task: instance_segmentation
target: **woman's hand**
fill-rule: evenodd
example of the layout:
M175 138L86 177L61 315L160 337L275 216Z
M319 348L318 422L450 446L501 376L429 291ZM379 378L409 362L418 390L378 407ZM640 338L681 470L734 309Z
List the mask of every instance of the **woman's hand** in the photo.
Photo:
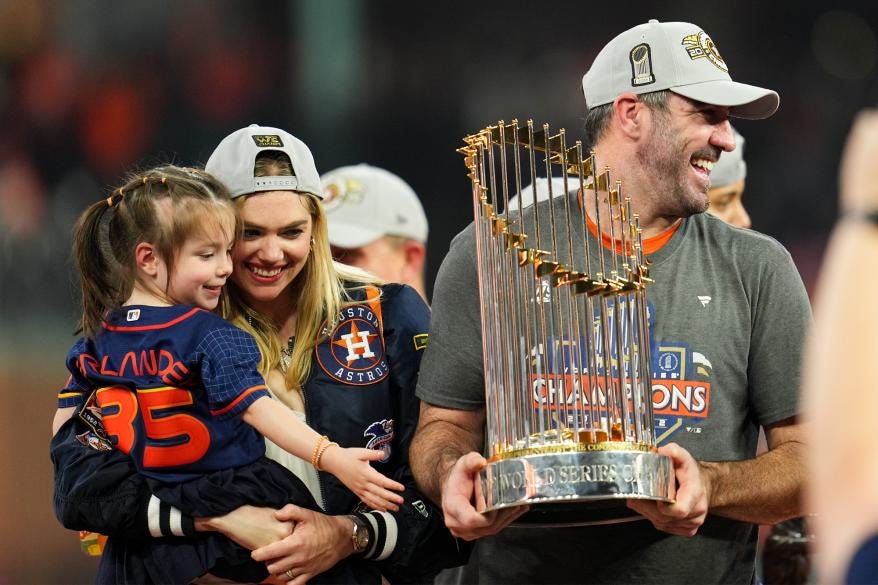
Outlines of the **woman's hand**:
M275 518L280 522L292 522L295 526L294 531L282 540L254 550L251 556L255 561L266 562L269 573L283 580L288 580L289 585L302 585L315 576L329 569L341 560L353 553L353 546L351 536L353 529L352 520L342 516L331 516L289 504L275 513Z
M277 517L277 511L271 508L258 507L244 505L223 516L196 520L196 529L202 531L218 531L238 544L250 550L254 550L279 541L292 534L295 523L289 520L282 520Z

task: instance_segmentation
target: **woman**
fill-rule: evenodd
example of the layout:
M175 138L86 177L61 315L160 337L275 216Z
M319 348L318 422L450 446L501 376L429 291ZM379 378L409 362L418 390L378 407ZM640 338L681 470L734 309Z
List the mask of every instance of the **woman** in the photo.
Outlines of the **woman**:
M257 550L253 558L266 561L270 573L299 584L345 560L331 575L342 581L378 582L383 573L392 583L425 580L442 567L459 563L457 543L445 529L440 513L416 491L408 464L408 448L419 414L414 387L430 314L414 290L398 285L379 285L366 274L332 263L320 197L320 181L310 153L303 143L282 130L254 125L228 135L212 154L205 169L227 185L243 219L244 231L232 254L234 269L222 307L223 315L255 337L263 356L260 368L275 396L306 419L309 425L346 447L364 447L383 450L385 456L375 469L405 485L404 502L395 512L359 511L357 499L335 479L292 457L283 459L303 481L327 514L288 505L271 519L265 509L243 508L222 517L196 520L195 526L202 530L217 530L249 548L266 543L266 529L273 539L290 531L282 522L295 522L295 529L282 540ZM52 441L56 470L56 512L66 527L108 532L123 547L147 530L153 535L191 535L186 518L148 495L141 479L111 453L91 452L72 442L74 431L69 429Z

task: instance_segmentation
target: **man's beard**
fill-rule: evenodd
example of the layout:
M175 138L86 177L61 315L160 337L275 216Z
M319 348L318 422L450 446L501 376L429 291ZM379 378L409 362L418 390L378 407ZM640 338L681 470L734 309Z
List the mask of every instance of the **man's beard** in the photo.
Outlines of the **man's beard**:
M638 148L637 158L643 169L645 174L658 191L656 199L658 214L667 216L686 217L705 212L710 204L706 188L702 193L703 197L693 196L688 180L690 161L685 155L685 148L682 138L674 133L670 126L669 114L653 109L653 118L655 122L652 132L645 143Z

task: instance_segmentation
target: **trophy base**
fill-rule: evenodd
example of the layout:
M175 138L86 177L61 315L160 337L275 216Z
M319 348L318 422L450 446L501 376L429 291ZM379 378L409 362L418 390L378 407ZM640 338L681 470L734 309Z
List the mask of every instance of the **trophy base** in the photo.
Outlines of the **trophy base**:
M675 493L675 487L672 463L669 458L658 453L627 450L607 451L578 451L535 454L493 461L480 472L477 501L484 503L484 512L523 505L531 506L531 510L515 522L520 526L572 526L615 523L637 520L640 516L626 506L627 499L647 499L672 503Z

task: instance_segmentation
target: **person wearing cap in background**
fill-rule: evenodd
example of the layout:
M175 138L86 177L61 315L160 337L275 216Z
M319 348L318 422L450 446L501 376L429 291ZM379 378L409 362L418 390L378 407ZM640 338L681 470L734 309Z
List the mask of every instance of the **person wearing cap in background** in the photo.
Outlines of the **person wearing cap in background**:
M385 281L406 284L413 287L426 300L425 277L428 222L419 198L412 188L398 176L383 169L364 164L337 168L324 174L321 179L323 185L324 205L329 227L329 239L335 260L363 269Z
M737 229L706 213L711 169L721 155L736 148L728 116L756 119L772 116L780 101L774 91L734 82L713 40L696 24L651 21L619 34L601 50L584 79L587 142L594 145L599 167L610 166L639 215L654 284L646 287L657 353L653 358L654 398L678 396L656 407L655 426L660 451L673 461L677 485L675 503L629 500L628 506L650 520L600 526L541 528L506 527L527 510L512 508L481 514L474 508L475 484L486 461L482 454L486 416L473 226L457 235L441 267L434 292L431 337L417 384L422 413L409 456L420 488L442 506L453 535L477 540L479 576L483 583L753 583L755 566L756 524L776 522L799 515L805 439L797 418L802 342L811 317L805 289L789 255L775 240L750 230ZM571 204L573 248L582 263L586 237L593 255L601 244L594 227L584 230L582 212L594 218L594 200L586 197L584 209ZM770 450L756 457L757 434L764 426ZM565 212L562 197L543 203Z
M248 506L246 497L224 502L203 502L209 513L194 520L156 499L132 467L116 457L120 452L93 451L76 440L82 429L71 427L55 436L52 452L56 467L56 513L66 527L112 535L102 560L97 582L188 582L212 568L222 550L211 537L180 541L149 537L192 536L192 530L218 531L251 550L253 560L264 562L271 575L299 585L309 580L358 583L426 581L443 568L465 562L467 548L456 541L444 526L440 511L416 490L408 462L407 451L417 421L418 401L413 392L429 324L429 308L411 287L395 284L378 285L370 274L332 261L321 197L324 189L307 145L282 129L252 125L229 134L212 153L205 169L226 185L239 210L243 230L231 253L233 270L220 303L221 315L253 336L262 358L258 368L272 394L322 435L309 462L290 456L268 441L266 453L294 472L308 488L322 512L289 505L278 511ZM375 469L405 485L402 503L386 511L369 510L336 478L319 469L319 454L330 438L342 446L375 449L383 454ZM166 573L170 566L184 568L189 577ZM215 505L226 505L232 512L216 517Z
M746 171L746 163L743 158L744 144L745 140L736 129L732 127L736 146L733 151L723 153L713 167L710 173L711 187L709 193L709 203L708 212L728 223L735 226L749 229L751 225L750 217L743 204L742 198L745 187Z
M550 196L550 182L551 184L551 195L553 198L563 195L565 191L564 180L559 177L552 177L551 179L544 177L539 177L532 183L521 188L521 196L517 195L510 197L508 204L508 208L510 212L519 212L519 205L523 209L531 206L534 202L534 191L536 194L536 202L548 200ZM578 189L578 180L574 186L574 180L568 181L568 190Z

